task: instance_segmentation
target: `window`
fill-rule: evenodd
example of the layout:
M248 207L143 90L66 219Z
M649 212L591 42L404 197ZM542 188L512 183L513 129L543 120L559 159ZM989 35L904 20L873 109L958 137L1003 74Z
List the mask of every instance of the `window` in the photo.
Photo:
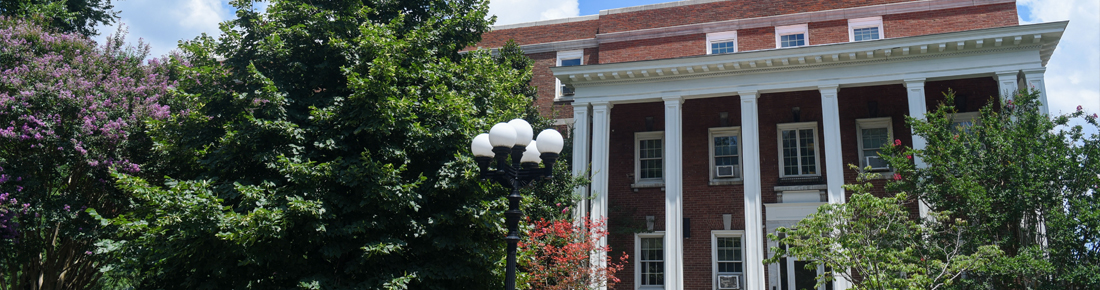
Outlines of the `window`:
M556 66L573 66L582 65L583 55L583 50L574 50L570 51L561 51L557 52L557 57ZM562 84L560 80L556 80L556 96L559 98L563 96L573 96L574 91L573 87Z
M776 48L795 47L807 45L808 41L807 24L799 24L801 25L781 26L775 28L776 38Z
M664 253L663 232L657 232L653 233L640 233L635 235L635 257L638 257L635 266L635 274L636 288L654 288L659 289L663 288L664 282Z
M743 254L742 235L743 231L717 230L712 231L712 247L713 251L712 260L712 275L715 279L713 284L715 289L744 289L743 268L744 259Z
M664 152L663 131L658 131L654 132L641 132L635 133L635 181L636 185L658 185L663 184L663 154Z
M778 132L780 155L780 169L781 177L806 176L819 176L818 163L816 136L817 122L803 122L801 123L791 123L778 125Z
M869 18L849 19L849 41L853 42L857 41L874 40L883 38L882 31L883 33L882 18L880 17L867 17Z
M955 113L952 117L952 131L957 133L958 132L970 132L972 127L979 124L980 120L978 112L962 112L960 113Z
M709 33L707 35L707 54L720 54L736 52L736 48L737 44L736 39L736 31L729 31L731 32Z
M709 135L710 173L712 183L713 181L728 181L739 180L742 178L741 171L741 156L740 127L725 127L723 128L709 128Z
M891 118L886 117L882 118L862 119L856 120L857 126L857 139L859 151L860 168L865 168L870 166L872 171L889 170L885 161L879 156L882 146L889 143L892 138L892 133Z

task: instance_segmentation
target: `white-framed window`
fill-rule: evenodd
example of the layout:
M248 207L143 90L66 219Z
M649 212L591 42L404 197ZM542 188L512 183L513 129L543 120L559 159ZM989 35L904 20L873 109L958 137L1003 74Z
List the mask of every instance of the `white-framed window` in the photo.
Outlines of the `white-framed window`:
M859 152L860 168L871 167L872 171L884 171L889 169L884 159L879 156L882 146L891 142L892 138L892 121L890 117L881 117L883 118L856 119L857 135L857 139Z
M664 232L655 232L651 233L639 233L635 234L635 257L637 257L635 264L635 289L663 289L665 281L664 272L664 254L665 250L664 245Z
M872 17L853 19L848 19L849 29L849 42L872 40L885 39L881 15L876 17Z
M727 181L742 180L741 144L740 127L721 127L719 128L709 128L709 147L710 171L711 181Z
M807 24L797 24L799 25L781 26L775 27L776 43L776 48L793 47L805 46L809 43L808 34L808 28Z
M959 132L963 131L970 132L970 127L980 124L980 117L979 112L961 112L959 113L955 113L952 117L952 125L951 129L955 132Z
M729 32L707 33L707 54L717 54L732 53L737 51L737 35L736 31L729 31Z
M714 230L711 235L712 247L712 277L714 277L713 288L717 290L728 289L744 289L744 250L742 238L744 231L736 230Z
M663 184L663 177L664 142L664 131L653 131L651 132L639 132L635 133L635 182L636 186L643 185L650 185Z
M780 163L780 177L811 176L820 176L819 165L819 156L816 143L817 137L817 122L802 122L796 123L778 124L778 136Z
M583 50L571 50L569 51L558 51L557 53L556 66L562 67L563 66L575 66L583 64ZM572 96L574 91L572 87L566 86L561 83L561 81L556 79L556 92L555 96L559 98L563 96Z

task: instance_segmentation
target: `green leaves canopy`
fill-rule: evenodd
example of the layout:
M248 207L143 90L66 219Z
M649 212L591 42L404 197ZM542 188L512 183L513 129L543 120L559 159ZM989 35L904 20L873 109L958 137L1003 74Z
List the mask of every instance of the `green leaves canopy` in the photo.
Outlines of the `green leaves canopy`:
M485 1L272 1L265 15L250 10L251 1L235 1L239 19L225 23L219 40L204 36L183 44L178 64L186 69L178 91L192 106L168 121L155 123L151 133L161 157L177 169L164 181L121 176L121 183L138 204L130 214L106 217L104 221L120 227L118 238L102 244L128 260L122 267L142 278L141 288L232 288L477 289L501 287L503 195L476 182L478 171L467 151L470 138L495 123L518 117L534 117L529 94L530 63L515 46L503 48L495 58L485 51L459 52L476 43L488 27Z

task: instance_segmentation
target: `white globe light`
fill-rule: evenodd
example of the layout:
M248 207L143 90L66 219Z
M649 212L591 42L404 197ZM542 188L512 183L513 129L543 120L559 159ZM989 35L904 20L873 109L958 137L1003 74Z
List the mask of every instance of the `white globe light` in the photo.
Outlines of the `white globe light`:
M489 134L489 141L493 147L512 147L515 145L516 137L516 132L512 125L505 123L498 123L491 128Z
M527 145L526 150L523 154L521 159L521 163L541 163L540 153L537 149L536 145L538 141L533 141Z
M477 136L472 140L471 145L471 150L474 156L481 157L492 157L495 155L492 151L493 147L490 142L489 138L489 134L483 133Z
M560 153L563 147L564 143L562 135L558 131L551 129L546 129L539 133L536 141L539 145L539 150L543 153L553 153L555 154Z
M508 122L509 125L513 126L516 132L516 136L515 145L520 146L526 146L532 141L533 137L533 130L530 124L526 121L522 119L514 119Z

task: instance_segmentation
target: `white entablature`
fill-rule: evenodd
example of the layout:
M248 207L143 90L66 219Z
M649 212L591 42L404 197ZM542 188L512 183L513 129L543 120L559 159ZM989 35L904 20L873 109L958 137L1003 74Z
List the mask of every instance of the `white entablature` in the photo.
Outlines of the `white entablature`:
M686 98L712 97L749 90L763 93L802 90L815 90L821 85L860 86L899 83L904 79L921 78L930 80L962 77L991 76L995 72L1044 68L1069 22L1056 22L867 41L832 44L657 60L552 68L556 78L577 88L573 99L578 101L624 103L659 101L663 96L678 96Z

